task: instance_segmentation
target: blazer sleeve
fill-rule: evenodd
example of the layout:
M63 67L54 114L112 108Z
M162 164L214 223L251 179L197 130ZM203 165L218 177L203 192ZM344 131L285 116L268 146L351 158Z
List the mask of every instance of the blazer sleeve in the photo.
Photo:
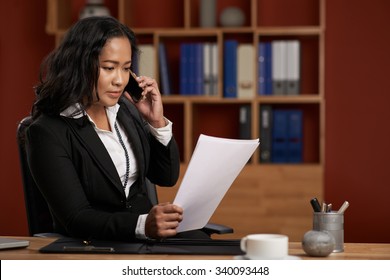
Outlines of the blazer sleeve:
M178 179L180 170L180 160L179 153L176 141L173 137L166 147L161 143L154 137L150 135L151 156L150 163L147 175L150 181L161 186L171 186L175 185Z

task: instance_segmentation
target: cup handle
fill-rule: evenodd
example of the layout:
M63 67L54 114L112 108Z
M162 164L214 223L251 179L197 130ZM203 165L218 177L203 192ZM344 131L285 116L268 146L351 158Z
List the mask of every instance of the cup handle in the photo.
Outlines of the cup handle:
M240 243L240 247L242 251L246 252L246 249L247 237L245 237L241 239Z

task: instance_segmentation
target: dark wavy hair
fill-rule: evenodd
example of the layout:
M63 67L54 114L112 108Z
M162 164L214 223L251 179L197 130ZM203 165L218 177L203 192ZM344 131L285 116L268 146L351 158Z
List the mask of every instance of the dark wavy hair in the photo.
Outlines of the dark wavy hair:
M138 49L136 43L135 35L133 31L113 17L90 17L78 21L70 28L59 47L49 54L43 62L41 66L40 75L40 83L35 87L36 99L33 105L32 111L32 115L34 119L43 113L51 116L58 115L64 110L73 104L80 103L84 110L91 106L93 99L93 94L96 91L99 74L99 56L103 47L109 39L116 37L123 37L128 38L131 46L132 54L132 68L138 55Z

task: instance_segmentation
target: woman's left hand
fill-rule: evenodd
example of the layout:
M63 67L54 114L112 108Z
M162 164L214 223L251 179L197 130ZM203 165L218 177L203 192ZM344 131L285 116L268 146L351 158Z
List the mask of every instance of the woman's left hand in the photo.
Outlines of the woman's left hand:
M161 94L159 90L157 82L153 79L149 77L145 76L140 76L136 79L140 87L143 88L142 97L136 104L129 93L125 91L124 94L127 99L134 104L145 119L151 125L156 128L167 126L163 114L163 108Z

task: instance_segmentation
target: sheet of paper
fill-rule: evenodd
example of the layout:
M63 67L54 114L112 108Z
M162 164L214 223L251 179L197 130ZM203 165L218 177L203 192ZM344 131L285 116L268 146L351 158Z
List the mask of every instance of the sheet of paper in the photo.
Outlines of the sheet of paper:
M178 228L179 232L202 228L206 225L229 188L258 146L259 144L259 139L247 140L229 139L200 135L196 146L180 187L173 203L180 206L184 209L184 214L183 219Z

